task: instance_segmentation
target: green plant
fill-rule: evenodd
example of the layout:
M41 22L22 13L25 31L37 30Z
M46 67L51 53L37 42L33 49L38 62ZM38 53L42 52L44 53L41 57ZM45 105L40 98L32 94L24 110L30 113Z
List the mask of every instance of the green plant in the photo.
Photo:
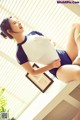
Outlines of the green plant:
M0 113L3 112L4 112L8 113L9 116L9 112L10 111L6 109L7 101L5 97L3 95L4 91L5 93L5 88L2 88L0 91ZM9 118L8 120L16 120L14 117L12 118L11 119ZM0 118L0 120L2 120L2 118Z
M9 110L6 109L7 101L5 97L3 95L4 91L5 93L5 88L2 88L0 91L0 113L7 112L8 114ZM0 115L0 120L2 120L2 117Z
M3 94L5 90L5 88L2 88L0 91L0 112L8 112L6 109L7 101L5 97L3 97Z

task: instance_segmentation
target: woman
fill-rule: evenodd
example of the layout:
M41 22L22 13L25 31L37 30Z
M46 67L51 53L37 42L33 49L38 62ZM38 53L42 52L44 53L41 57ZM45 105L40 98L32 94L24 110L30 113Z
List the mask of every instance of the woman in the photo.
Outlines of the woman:
M43 34L36 31L33 31L29 33L29 34L25 36L24 33L24 29L21 24L21 23L16 21L12 18L7 18L3 20L1 24L1 35L5 37L5 38L8 37L11 39L15 39L17 43L17 47L18 47L16 55L19 63L26 71L33 75L35 75L43 73L48 70L59 79L65 81L63 82L68 82L76 80L80 81L80 66L79 68L80 62L80 52L78 54L78 51L80 51L80 37L79 34L80 30L80 26L79 24L75 24L72 26L72 30L70 34L70 37L68 42L66 51L55 50L53 46L51 44L48 38L46 38ZM30 62L37 62L45 65L47 65L43 67L38 69L39 70L34 70L31 65Z

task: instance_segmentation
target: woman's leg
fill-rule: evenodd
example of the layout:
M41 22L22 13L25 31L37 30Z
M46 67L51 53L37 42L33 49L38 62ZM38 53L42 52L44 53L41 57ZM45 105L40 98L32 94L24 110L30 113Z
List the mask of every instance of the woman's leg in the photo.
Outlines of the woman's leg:
M71 59L72 60L73 64L80 65L80 24L74 24L72 27L72 28L69 38L66 51ZM74 61L75 62L73 62L73 61Z
M65 82L70 82L76 80L76 81L80 81L80 66L76 65L64 65L60 67L57 71L57 78Z
M71 59L72 61L73 62L77 56L78 55L78 51L80 47L80 37L78 38L77 37L78 33L79 35L80 25L76 24L75 23L72 27L72 28L69 38L67 46L66 51ZM76 80L80 81L80 66L76 65L65 65L63 66L62 66L58 69L57 74L58 79L63 80L61 81L69 82L75 80ZM76 37L77 39L75 39Z
M75 39L74 34L75 36L75 24L73 25L72 26L71 30L68 41L66 48L66 51L70 58L71 58L72 62L74 61L78 54L78 49Z
M73 64L75 64L80 65L80 24L76 24L78 25L75 25L75 32L74 36L76 44L77 44L78 51L78 55L74 61Z

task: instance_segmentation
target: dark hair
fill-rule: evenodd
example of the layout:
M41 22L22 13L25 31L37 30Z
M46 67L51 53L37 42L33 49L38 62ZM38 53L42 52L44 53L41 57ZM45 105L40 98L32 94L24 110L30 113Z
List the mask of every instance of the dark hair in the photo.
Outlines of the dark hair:
M8 28L9 30L13 30L12 29L9 22L9 18L7 18L3 20L0 26L1 28L1 32L2 30L1 34L4 38L9 37L10 39L14 38L9 34L7 32ZM11 18L11 17L10 16L10 18Z

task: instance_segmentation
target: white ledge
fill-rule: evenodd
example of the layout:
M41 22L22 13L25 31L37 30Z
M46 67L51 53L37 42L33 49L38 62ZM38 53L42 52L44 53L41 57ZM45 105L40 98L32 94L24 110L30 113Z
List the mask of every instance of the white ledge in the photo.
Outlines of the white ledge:
M50 103L61 91L61 90L65 89L64 88L67 84L64 83L59 80L58 81L55 77L54 80L54 81L52 85L47 89L45 93L41 93L33 103L26 109L18 119L19 120L35 120L33 119L38 120L34 118ZM49 109L48 110L49 112Z

